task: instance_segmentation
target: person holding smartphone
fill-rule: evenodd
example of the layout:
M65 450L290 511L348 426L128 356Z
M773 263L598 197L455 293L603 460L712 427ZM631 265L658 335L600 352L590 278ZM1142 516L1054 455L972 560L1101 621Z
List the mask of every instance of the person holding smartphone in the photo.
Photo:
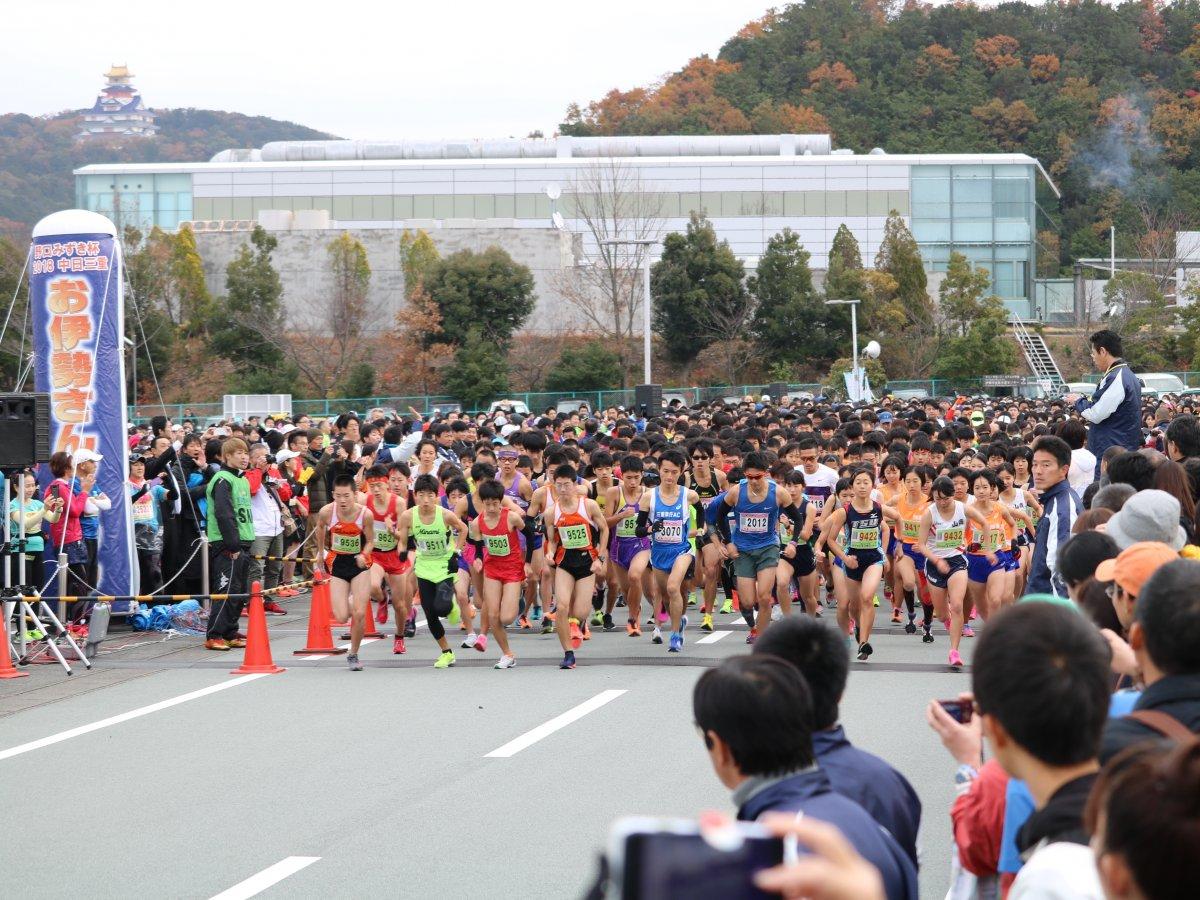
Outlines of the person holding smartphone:
M48 506L62 504L63 515L50 526L51 545L47 561L48 568L53 564L52 572L57 569L57 555L62 552L67 556L68 576L68 594L81 596L89 593L86 583L86 570L88 555L80 521L86 507L88 497L95 484L95 472L80 477L80 490L75 490L71 474L74 466L71 455L63 450L51 455L49 466L53 479L47 487L42 500Z

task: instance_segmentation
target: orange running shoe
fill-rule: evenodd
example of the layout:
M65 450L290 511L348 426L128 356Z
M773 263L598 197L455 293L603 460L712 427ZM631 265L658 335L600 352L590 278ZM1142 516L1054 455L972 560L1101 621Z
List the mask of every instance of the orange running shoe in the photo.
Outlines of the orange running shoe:
M569 618L570 642L573 649L577 649L582 645L583 637L578 620L573 618Z

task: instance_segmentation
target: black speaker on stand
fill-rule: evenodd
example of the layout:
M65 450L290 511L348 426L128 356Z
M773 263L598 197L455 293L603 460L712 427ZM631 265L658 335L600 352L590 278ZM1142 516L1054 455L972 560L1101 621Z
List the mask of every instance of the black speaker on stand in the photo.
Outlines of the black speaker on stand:
M50 455L50 396L46 393L10 393L0 395L0 471L9 472L47 462Z
M662 386L657 384L645 384L635 386L635 408L640 412L644 411L646 415L651 416L660 415L663 407Z
M766 392L773 402L778 403L781 399L789 394L789 388L787 383L776 382L768 384Z

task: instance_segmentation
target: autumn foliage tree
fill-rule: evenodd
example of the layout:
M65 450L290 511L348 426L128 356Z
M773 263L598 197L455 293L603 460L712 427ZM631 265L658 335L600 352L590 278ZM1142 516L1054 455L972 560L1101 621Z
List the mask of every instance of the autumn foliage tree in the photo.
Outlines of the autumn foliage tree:
M974 42L973 49L975 56L985 67L989 73L993 74L1002 69L1021 66L1020 46L1016 39L1004 34L999 34L991 37L979 39Z

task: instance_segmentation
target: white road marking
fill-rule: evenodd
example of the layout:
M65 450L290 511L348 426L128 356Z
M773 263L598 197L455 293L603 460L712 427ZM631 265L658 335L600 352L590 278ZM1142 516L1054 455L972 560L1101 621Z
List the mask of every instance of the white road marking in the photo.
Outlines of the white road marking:
M319 860L321 857L291 856L269 867L213 897L212 900L245 900L258 894L277 883Z
M111 726L128 721L264 677L266 673L246 675L132 710L124 713L84 725L0 751L0 761L14 757Z
M485 755L485 758L508 758L579 719L598 709L627 692L626 690L606 690L562 714L531 730Z
M379 641L381 638L368 638L364 637L360 642L360 647ZM349 650L352 646L350 642L341 645L341 648ZM309 657L310 659L315 658L327 658L322 656L323 657Z
M316 654L314 655L309 655L304 657L304 659L311 660L320 660L328 658L333 654Z
M696 644L710 644L715 643L732 633L732 631L724 630L722 631L715 631L712 633L695 641Z

